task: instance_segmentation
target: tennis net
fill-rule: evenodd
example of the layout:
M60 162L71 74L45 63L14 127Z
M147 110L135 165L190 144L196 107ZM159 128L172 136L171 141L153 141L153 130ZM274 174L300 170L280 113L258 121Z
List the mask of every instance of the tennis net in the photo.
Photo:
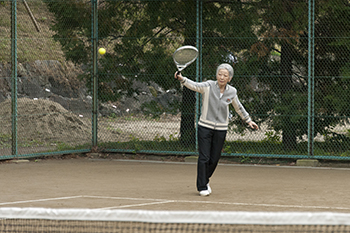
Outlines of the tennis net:
M37 208L0 208L0 232L60 232L89 233L106 232L110 233L114 232L127 233L131 232L144 233L161 233L194 232L198 233L209 232L221 233L240 232L298 232L302 233L313 232L350 232L350 214L346 213L318 212L238 212L212 211L159 211L137 210L109 210L87 209L59 209Z

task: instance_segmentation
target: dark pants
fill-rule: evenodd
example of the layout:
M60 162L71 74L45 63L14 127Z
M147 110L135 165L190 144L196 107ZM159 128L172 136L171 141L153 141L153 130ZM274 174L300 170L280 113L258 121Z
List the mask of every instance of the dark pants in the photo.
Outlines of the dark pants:
M207 184L209 183L209 179L213 174L217 166L219 160L221 156L221 153L225 139L227 131L222 131L210 129L202 126L198 126L198 142L199 154L197 166L197 191L207 190Z

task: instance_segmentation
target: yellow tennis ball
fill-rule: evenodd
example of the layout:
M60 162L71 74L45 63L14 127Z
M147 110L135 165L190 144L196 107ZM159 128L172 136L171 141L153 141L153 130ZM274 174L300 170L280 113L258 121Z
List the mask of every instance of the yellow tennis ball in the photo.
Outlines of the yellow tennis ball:
M106 52L107 51L103 48L101 48L98 50L101 55L104 55Z

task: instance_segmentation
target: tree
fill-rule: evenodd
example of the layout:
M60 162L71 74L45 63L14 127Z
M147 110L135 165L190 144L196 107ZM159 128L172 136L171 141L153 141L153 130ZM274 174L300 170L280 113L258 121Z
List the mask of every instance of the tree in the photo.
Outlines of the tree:
M136 77L140 80L147 82L156 82L165 89L174 88L181 90L179 83L172 78L175 70L171 55L179 45L196 45L197 30L197 0L188 0L186 1L100 1L98 9L99 13L99 43L112 52L100 58L99 97L100 101L117 100L122 92L129 89L129 81ZM207 39L203 40L203 68L204 78L212 78L215 74L215 70L217 65L227 60L228 51L239 52L252 44L254 40L245 40L240 38L256 37L251 30L252 21L256 18L255 14L249 14L250 8L238 1L203 1L204 5L203 34ZM52 28L56 33L54 38L61 43L67 59L77 63L89 64L91 58L90 54L91 48L89 41L91 34L90 6L85 1L79 0L74 1L68 0L64 0L57 2L47 2L49 8L55 15L56 21ZM181 126L180 133L182 142L193 145L195 141L195 93L184 88L181 109ZM195 66L193 65L185 69L184 74L191 79L196 80Z
M259 117L259 121L267 121L277 131L282 131L282 141L287 151L294 150L297 144L297 140L307 133L307 112L308 102L307 81L308 53L307 48L308 2L304 0L292 0L288 1L272 0L218 1L203 1L203 14L202 29L203 39L200 49L202 53L202 64L201 71L203 80L215 78L215 68L222 62L231 62L230 55L238 57L239 62L235 67L235 75L232 83L239 91L240 99L251 114ZM186 44L195 45L197 41L197 0L180 1L127 1L101 0L98 7L99 13L99 44L111 52L99 59L99 97L101 101L117 100L122 95L136 90L130 90L130 81L135 78L147 82L155 82L166 89L175 88L181 92L180 85L172 78L175 68L171 56L177 47ZM345 0L316 0L315 46L315 75L317 76L315 88L315 133L327 134L327 130L350 115L346 100L350 100L349 79L340 78L349 75L349 57L350 49L348 44L350 21L349 3ZM61 44L67 59L80 64L89 64L91 60L91 22L90 17L91 7L88 1L78 0L64 0L57 2L47 2L50 10L57 17L52 29L56 32L55 37ZM184 87L181 108L181 142L193 144L195 137L195 94ZM185 76L196 80L195 66L191 65L184 72ZM251 82L256 79L259 87L252 87ZM239 126L240 119L236 118L233 123Z
M258 36L263 39L252 47L255 56L249 58L254 60L258 57L262 61L258 64L261 68L259 80L271 89L270 94L277 97L268 99L273 102L272 107L277 117L270 123L274 128L282 131L283 144L286 150L294 150L297 144L297 140L307 133L307 82L308 52L308 6L306 1L300 0L283 1L275 0L260 0L256 6L260 9L262 22L258 27ZM349 116L349 112L344 105L344 99L349 99L349 95L346 91L349 87L349 80L340 77L346 75L349 62L349 44L345 41L349 38L350 16L350 9L348 1L336 0L316 1L315 12L315 74L316 78L315 91L315 133L327 134L327 129L343 121L345 116ZM271 60L271 51L277 51L280 55L279 59Z

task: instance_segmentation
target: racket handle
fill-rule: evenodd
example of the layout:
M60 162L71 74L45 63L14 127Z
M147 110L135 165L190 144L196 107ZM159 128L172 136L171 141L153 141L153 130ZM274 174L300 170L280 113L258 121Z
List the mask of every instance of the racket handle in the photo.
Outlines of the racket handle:
M176 79L178 79L178 77L177 76L182 73L179 71L177 71L176 74Z

